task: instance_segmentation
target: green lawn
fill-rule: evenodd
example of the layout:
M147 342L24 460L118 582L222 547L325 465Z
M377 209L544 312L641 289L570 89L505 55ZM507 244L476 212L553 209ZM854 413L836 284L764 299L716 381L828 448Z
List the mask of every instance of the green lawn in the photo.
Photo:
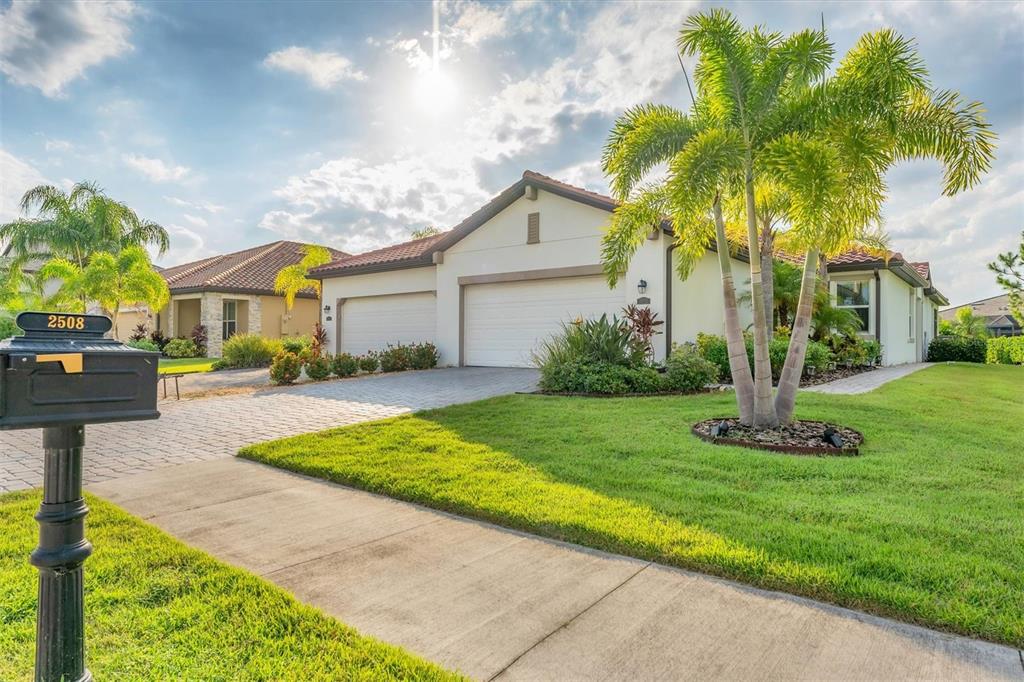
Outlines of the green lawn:
M160 374L171 373L198 373L211 371L213 364L220 358L160 358L158 371Z
M732 578L1016 646L1024 645L1024 367L942 364L859 396L800 395L798 417L842 422L866 434L861 457L810 458L705 444L688 432L696 420L735 413L731 395L603 399L513 395L243 448L243 457L543 535Z
M96 549L86 564L87 663L97 680L315 680L338 679L456 679L450 674L395 647L361 636L355 630L299 602L283 591L248 573L228 566L182 544L109 503L90 497L87 535ZM37 491L0 495L0 652L0 679L7 681L32 679L35 629L36 572L27 559L36 542L37 525L32 517L40 502Z

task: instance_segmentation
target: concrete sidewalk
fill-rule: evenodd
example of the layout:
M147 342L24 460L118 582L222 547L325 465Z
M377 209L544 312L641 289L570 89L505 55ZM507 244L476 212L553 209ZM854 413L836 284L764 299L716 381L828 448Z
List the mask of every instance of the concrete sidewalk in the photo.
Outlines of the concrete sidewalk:
M921 362L883 367L826 383L800 389L805 391L832 394L844 394L848 395L866 393L890 382L929 367L933 364Z
M931 631L775 592L769 592L697 574L538 538L234 458L177 466L95 484L88 487L194 546L273 581L298 597L362 631L478 679L973 679L1024 679L1021 653L1016 649Z

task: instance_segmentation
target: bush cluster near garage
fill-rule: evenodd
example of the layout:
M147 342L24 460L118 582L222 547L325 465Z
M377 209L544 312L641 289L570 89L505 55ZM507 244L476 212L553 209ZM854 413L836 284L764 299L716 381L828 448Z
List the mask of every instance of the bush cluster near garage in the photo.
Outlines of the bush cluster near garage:
M298 601L284 591L251 574L229 566L183 544L103 500L89 496L86 534L96 549L86 564L85 596L87 664L97 680L222 680L455 679L459 678L396 647L376 641ZM27 559L38 538L33 514L41 501L38 491L0 495L0 650L0 680L32 680L37 574Z
M343 353L333 356L319 350L323 344L315 344L310 348L295 352L283 349L274 356L270 369L271 380L277 384L290 384L296 382L304 369L309 378L315 381L327 380L331 375L341 378L352 376L359 372L372 373L379 370L386 373L410 370L430 369L436 367L439 359L439 352L433 343L423 343L388 345L384 350L359 356Z
M540 387L545 392L580 394L647 394L668 391L692 391L701 389L717 379L717 369L689 347L676 347L669 359L663 375L650 362L650 340L640 337L628 322L603 315L596 319L575 321L564 325L561 333L544 343L534 358L541 372Z

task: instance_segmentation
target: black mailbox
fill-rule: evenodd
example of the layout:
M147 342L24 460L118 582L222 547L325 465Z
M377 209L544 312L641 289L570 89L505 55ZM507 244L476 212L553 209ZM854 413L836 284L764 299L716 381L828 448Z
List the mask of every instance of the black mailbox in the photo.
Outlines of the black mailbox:
M16 321L26 335L0 341L0 429L24 429L42 427L44 471L43 500L35 517L40 527L39 544L31 556L31 563L39 569L35 678L36 682L92 682L85 664L83 589L83 564L93 548L84 535L84 519L89 510L82 495L82 479L85 424L157 418L157 381L159 354L135 349L103 336L111 329L111 321L104 316L57 313L23 312Z
M18 429L157 418L157 374L159 354L136 349L104 336L111 327L111 321L104 316L54 313L24 312L18 316L17 323L26 335L0 341L0 429Z

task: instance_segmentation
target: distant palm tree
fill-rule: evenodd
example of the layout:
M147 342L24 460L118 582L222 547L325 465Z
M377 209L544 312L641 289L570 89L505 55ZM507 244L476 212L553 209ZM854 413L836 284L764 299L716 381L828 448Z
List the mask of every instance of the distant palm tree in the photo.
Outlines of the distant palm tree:
M330 262L332 257L329 251L324 247L315 245L304 245L303 250L305 255L300 262L283 268L277 273L274 284L275 292L285 297L286 310L290 310L293 306L297 294L305 289L313 289L319 297L321 289L321 281L307 277L310 269Z
M78 312L85 312L85 301L96 301L110 317L115 329L121 307L125 305L145 305L154 310L160 310L167 302L170 296L168 286L163 277L153 268L146 250L140 246L127 246L115 254L107 252L97 252L90 254L84 267L70 260L62 258L51 259L39 269L39 275L43 280L58 279L62 285L54 297L57 303L70 306Z
M108 197L95 183L79 182L68 193L52 185L41 185L26 191L21 202L22 213L37 212L34 218L22 218L0 226L0 241L9 245L11 257L23 263L36 258L44 260L63 258L83 268L91 254L99 252L116 253L127 247L156 245L159 254L165 253L169 247L169 234L159 224L141 218L129 207Z
M441 229L435 226L427 226L412 230L410 236L414 240L436 235L441 233Z

